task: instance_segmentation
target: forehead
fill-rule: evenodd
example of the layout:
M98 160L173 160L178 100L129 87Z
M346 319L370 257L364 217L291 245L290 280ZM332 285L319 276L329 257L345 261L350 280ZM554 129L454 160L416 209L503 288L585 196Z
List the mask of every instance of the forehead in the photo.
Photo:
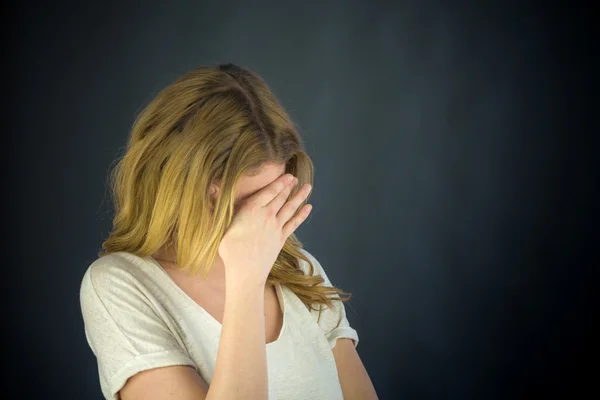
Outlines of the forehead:
M273 163L269 163L262 166L255 175L243 175L238 181L236 195L236 199L240 200L250 196L259 191L277 179L285 173L285 163L277 164Z

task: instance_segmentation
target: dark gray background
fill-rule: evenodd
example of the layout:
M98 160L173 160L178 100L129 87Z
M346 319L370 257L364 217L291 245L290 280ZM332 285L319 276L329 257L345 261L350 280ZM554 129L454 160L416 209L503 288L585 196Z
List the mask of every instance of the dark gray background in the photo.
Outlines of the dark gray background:
M111 227L112 210L106 184L108 170L126 140L136 113L166 85L196 66L232 62L253 69L264 77L297 123L316 168L312 216L296 233L329 273L332 283L354 294L346 313L362 339L357 349L381 398L428 399L525 398L564 390L575 391L590 383L585 366L591 337L591 265L598 266L595 229L598 176L594 160L598 148L589 140L598 124L591 117L596 48L591 44L591 10L549 2L440 2L414 0L401 2L337 1L312 2L184 1L140 2L26 3L16 7L9 26L11 76L6 77L11 96L8 171L10 236L5 282L11 300L5 311L16 321L9 325L8 376L22 398L101 399L95 359L85 340L79 304L79 283Z

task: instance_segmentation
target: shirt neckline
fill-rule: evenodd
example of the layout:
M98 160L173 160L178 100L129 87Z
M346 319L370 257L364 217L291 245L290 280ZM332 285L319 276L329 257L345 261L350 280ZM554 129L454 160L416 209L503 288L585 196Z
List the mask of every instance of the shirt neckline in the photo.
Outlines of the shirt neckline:
M186 302L191 303L193 307L197 308L204 317L219 331L219 336L222 329L222 324L218 321L209 313L178 286L160 264L160 263L151 256L148 256L143 258L147 263L151 265L153 270L158 270L158 276L170 286L184 298ZM266 346L275 345L282 341L283 336L286 331L288 306L286 302L286 296L279 282L275 282L275 287L276 293L281 303L283 318L281 330L277 338L273 341L265 344Z

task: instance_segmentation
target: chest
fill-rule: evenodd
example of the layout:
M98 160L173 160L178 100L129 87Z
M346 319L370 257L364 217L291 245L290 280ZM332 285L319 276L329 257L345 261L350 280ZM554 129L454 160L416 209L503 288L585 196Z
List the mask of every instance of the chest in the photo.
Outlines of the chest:
M203 287L198 285L190 286L184 281L172 276L173 279L178 286L195 302L216 321L221 325L223 320L225 301L225 294L223 290L217 290L208 286ZM265 286L264 299L265 311L264 309L265 321L265 328L266 344L273 342L279 337L283 324L283 319L284 303L282 298L281 289L271 285Z

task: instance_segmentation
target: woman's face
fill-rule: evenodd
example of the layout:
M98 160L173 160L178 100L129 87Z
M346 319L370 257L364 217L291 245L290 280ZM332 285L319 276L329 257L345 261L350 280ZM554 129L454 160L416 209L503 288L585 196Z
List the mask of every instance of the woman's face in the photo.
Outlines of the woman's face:
M261 166L259 174L252 176L248 176L244 175L239 178L235 193L235 208L236 208L247 199L274 181L281 176L285 174L285 163L278 164L274 163L266 163ZM213 200L218 198L220 187L219 183L211 185L211 193L213 196Z

